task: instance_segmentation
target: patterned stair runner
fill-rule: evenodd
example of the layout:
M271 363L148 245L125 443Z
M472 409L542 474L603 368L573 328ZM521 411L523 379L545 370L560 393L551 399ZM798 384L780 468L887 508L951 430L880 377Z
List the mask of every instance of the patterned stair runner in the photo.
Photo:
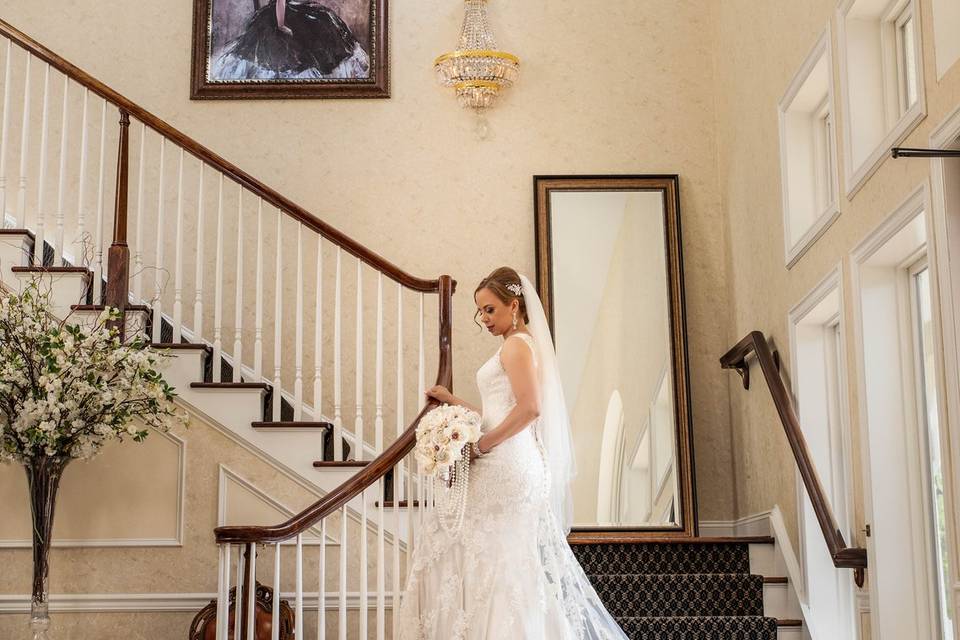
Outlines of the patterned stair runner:
M605 605L632 640L777 640L777 620L763 616L763 577L750 574L748 543L719 542L715 543L692 543L574 544L572 548Z

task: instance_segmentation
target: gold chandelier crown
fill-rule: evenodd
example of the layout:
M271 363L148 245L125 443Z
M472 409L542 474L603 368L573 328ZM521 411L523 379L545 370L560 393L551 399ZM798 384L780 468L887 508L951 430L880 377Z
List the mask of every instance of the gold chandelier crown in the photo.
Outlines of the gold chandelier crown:
M480 110L489 107L502 89L510 86L516 81L519 71L519 58L511 53L499 50L487 20L486 5L487 0L465 0L466 9L457 50L438 56L434 64L439 80L444 86L453 87L462 106Z

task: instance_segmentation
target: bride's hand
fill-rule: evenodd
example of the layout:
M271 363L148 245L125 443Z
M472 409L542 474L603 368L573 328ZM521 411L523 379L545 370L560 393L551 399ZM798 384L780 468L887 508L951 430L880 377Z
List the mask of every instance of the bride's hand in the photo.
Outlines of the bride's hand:
M441 385L435 385L425 391L425 395L429 398L434 399L442 403L453 404L454 397L447 388Z

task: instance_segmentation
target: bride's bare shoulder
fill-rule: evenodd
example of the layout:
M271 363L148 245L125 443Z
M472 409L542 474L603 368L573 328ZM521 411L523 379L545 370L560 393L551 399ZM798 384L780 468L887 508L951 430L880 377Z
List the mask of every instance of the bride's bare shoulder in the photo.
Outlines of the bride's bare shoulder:
M529 333L517 332L505 338L500 350L501 362L533 360L533 348L530 342L532 338ZM522 347L521 342L527 345ZM519 339L512 340L515 336Z

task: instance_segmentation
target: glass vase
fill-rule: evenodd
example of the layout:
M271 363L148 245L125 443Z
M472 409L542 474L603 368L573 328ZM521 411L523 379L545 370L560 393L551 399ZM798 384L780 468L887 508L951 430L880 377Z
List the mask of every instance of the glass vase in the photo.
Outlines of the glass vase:
M32 539L33 559L33 576L30 627L32 640L49 640L48 630L50 625L49 612L49 555L56 497L61 477L70 457L42 456L31 460L24 465L27 475L31 506L33 533Z

